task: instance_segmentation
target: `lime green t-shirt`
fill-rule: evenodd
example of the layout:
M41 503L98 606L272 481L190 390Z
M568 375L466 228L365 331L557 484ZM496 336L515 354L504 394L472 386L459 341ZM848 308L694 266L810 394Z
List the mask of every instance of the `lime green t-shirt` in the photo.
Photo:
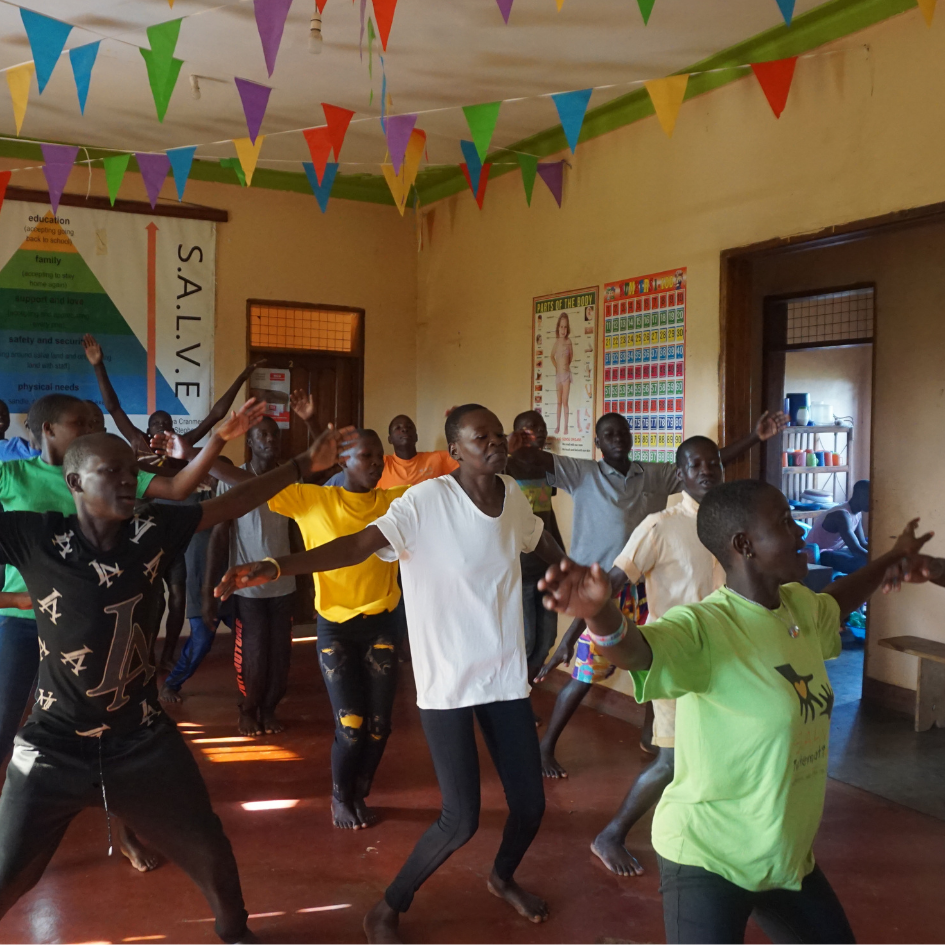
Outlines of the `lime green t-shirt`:
M798 583L781 587L782 605L776 612L742 598L724 586L697 604L671 608L663 618L640 628L654 653L651 669L633 674L638 701L677 698L674 780L663 794L652 821L653 847L664 859L709 870L748 890L758 891L779 888L797 890L814 865L812 846L822 815L826 787L829 731L834 697L823 661L840 655L839 607L832 596L814 593ZM799 633L792 637L789 627L796 624Z
M61 466L49 465L38 456L28 459L0 462L0 505L4 511L59 512L66 515L74 514L76 510L72 494L66 484ZM26 592L26 586L19 572L8 564L5 568L3 591L11 593ZM154 477L153 473L138 471L137 498L142 498ZM0 607L0 615L35 619L34 612Z

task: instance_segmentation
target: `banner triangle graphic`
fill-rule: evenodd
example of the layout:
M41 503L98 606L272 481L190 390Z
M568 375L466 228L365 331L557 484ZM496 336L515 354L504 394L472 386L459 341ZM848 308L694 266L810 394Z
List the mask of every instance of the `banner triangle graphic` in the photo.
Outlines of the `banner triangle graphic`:
M386 52L390 32L397 2L397 0L373 0L375 19L383 50Z
M647 25L655 3L655 0L637 0L641 15L643 19L644 25Z
M317 183L322 181L332 148L332 144L328 126L321 126L304 130L303 134L309 149L316 176Z
M168 156L164 153L134 153L146 189L151 207L154 209L158 200L160 192L171 166Z
M471 190L474 193L477 205L482 209L485 194L488 181L489 172L491 168L491 163L486 163L482 167L477 188L473 188L469 170L466 164L462 163L460 167Z
M31 79L35 69L33 62L29 62L6 69L6 79L10 92L15 121L16 133L19 136L26 112Z
M268 75L272 77L283 34L286 20L293 0L254 0L254 13L258 33L262 44Z
M667 136L672 136L678 114L685 96L689 75L685 74L645 82L644 84L649 94L660 124Z
M752 63L751 67L777 119L784 110L794 75L797 57L792 57L784 59L759 63Z
M49 144L40 144L45 163L43 167L44 176L46 177L50 200L54 215L58 210L59 202L79 150L79 146L73 146Z
M247 138L233 139L233 143L236 149L239 162L245 178L245 186L251 186L252 180L259 156L262 144L265 139L265 135L259 135L254 142Z
M316 177L314 165L309 162L303 162L303 167L311 187L322 213L326 212L330 195L339 166L336 161L325 165L324 172L320 181Z
M417 114L404 114L388 117L386 123L386 139L395 173L399 173L409 139L417 119Z
M565 135L572 153L576 150L587 107L593 90L589 89L580 90L552 95Z
M561 207L563 191L563 173L565 161L561 161L539 164L537 168L538 173L548 187L554 197L559 208Z
M918 5L928 26L931 26L935 12L937 0L917 0Z
M65 44L72 29L71 25L21 7L20 14L30 45L35 65L39 92L42 94L63 51Z
M511 11L514 0L496 0L502 16L505 23L508 24Z
M103 161L110 204L114 206L117 195L131 157L131 154L120 154L105 158Z
M470 186L474 194L478 192L480 177L483 165L480 160L478 152L474 143L467 140L460 140L461 149L466 160L467 174L470 180Z
M776 0L785 22L787 26L791 27L795 5L795 0Z
M272 88L235 76L234 81L239 92L242 103L250 140L254 143L261 127Z

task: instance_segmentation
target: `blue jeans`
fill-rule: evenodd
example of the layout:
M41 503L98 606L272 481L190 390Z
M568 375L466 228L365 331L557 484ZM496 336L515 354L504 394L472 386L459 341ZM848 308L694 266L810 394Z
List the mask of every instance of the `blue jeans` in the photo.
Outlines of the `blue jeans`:
M20 726L20 721L32 695L39 664L39 649L36 620L13 616L0 616L0 763L12 750L14 737Z
M867 556L845 550L838 551L822 551L820 555L820 563L844 574L850 574L866 566L868 562Z
M200 664L211 648L215 637L216 630L209 628L201 617L190 617L191 633L182 650L179 659L165 681L164 685L176 692L196 671Z

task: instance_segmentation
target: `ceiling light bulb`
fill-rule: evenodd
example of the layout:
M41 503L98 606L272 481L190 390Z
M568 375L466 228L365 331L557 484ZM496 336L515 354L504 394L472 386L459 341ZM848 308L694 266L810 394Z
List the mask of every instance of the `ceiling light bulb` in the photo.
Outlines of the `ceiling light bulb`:
M309 47L310 54L321 54L323 43L322 30L322 18L320 13L316 9L312 16L310 24Z
M198 100L202 97L197 74L191 74L190 79L191 95L193 99Z

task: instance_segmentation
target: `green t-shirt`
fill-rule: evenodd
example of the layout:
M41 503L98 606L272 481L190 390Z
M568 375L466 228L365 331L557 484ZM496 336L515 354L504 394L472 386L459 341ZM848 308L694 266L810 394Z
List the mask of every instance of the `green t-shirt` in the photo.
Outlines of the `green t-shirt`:
M840 655L839 606L832 596L814 593L798 583L781 587L782 606L773 612L722 587L697 604L671 608L663 618L640 628L654 654L650 670L633 673L637 701L677 698L675 777L663 794L653 819L652 840L655 851L668 860L709 870L748 890L758 891L779 888L797 890L814 865L812 846L822 815L827 775L829 729L834 697L823 661ZM794 638L788 628L796 623L800 633Z
M65 515L75 514L76 509L72 494L65 481L61 466L50 465L37 456L29 459L16 460L0 463L0 505L4 511L59 512ZM19 572L8 564L5 569L4 591L12 593L25 592L26 586ZM153 473L139 471L136 495L141 499L154 477ZM12 616L35 620L34 612L0 607L0 616Z

